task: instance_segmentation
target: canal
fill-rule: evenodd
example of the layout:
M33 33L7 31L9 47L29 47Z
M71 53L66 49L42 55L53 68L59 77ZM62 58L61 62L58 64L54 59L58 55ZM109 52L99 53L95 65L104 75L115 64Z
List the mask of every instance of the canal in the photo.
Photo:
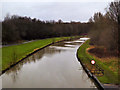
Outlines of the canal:
M34 54L27 58L23 61L18 64L6 72L1 76L2 78L2 87L5 88L96 88L96 87L92 81L89 78L83 69L81 65L77 59L76 54L77 50L84 40L84 38L80 39L71 41L66 41L54 44L43 49Z

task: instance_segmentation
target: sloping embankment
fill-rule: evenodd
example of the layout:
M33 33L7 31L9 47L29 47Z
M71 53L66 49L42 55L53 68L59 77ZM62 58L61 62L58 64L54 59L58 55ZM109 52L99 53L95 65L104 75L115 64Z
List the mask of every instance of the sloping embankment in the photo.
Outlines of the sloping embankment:
M87 48L89 48L89 40L86 41L81 45L77 51L77 57L79 61L83 67L83 68L88 75L95 83L99 89L103 89L107 88L107 89L111 88L111 87L115 89L115 88L119 88L115 86L116 87L112 86L108 86L106 87L104 82L108 82L109 83L114 82L112 83L116 82L116 79L118 78L112 77L110 79L110 77L109 78L110 74L111 74L111 76L114 74L111 73L110 72L108 69L109 68L105 68L108 66L106 66L101 62L94 57L88 53L86 51ZM91 69L92 65L90 62L93 58L99 66L103 68L101 69L104 69L105 74L101 77L98 77L97 75L97 77L90 72L90 67ZM109 75L108 77L108 71L109 73Z

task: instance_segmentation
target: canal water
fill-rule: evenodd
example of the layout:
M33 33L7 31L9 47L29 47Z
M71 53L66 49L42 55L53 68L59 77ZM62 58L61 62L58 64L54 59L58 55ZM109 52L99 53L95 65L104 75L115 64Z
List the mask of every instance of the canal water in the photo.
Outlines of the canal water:
M45 48L32 55L12 68L1 76L2 78L2 88L96 88L96 87L92 81L89 78L83 69L81 65L78 60L77 61L76 54L77 50L79 47L86 39L82 38L83 39L80 39L72 41L66 41L58 43L55 44Z

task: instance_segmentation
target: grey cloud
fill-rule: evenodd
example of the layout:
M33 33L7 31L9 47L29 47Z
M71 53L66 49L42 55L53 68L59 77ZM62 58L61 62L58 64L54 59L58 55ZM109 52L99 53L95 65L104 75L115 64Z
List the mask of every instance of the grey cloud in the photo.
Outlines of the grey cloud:
M107 2L40 2L36 3L28 2L21 3L23 2L9 2L5 3L4 1L2 9L2 20L6 15L8 13L12 14L10 15L16 14L22 16L26 16L36 18L43 20L54 20L58 21L56 20L61 19L64 21L79 21L83 22L84 21L88 21L89 18L96 12L101 11L102 13L106 12L104 10L104 8L106 8L108 4Z

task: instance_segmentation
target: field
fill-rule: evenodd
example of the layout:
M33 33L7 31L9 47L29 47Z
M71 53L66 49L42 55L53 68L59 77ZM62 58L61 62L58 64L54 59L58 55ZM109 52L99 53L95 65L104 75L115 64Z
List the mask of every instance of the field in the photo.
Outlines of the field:
M118 76L118 57L111 57L103 58L99 58L96 56L88 52L87 49L91 47L89 44L89 40L87 41L79 48L77 53L78 55L78 56L82 62L82 64L83 62L90 71L91 67L93 67L93 66L90 62L93 58L95 60L97 65L100 65L98 66L104 70L104 75L102 76L97 76L97 77L101 83L106 84L104 83L118 84L119 83Z

